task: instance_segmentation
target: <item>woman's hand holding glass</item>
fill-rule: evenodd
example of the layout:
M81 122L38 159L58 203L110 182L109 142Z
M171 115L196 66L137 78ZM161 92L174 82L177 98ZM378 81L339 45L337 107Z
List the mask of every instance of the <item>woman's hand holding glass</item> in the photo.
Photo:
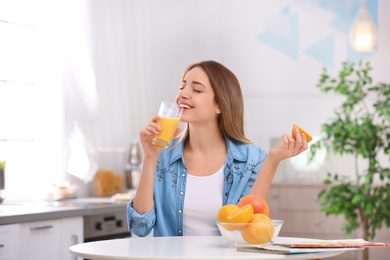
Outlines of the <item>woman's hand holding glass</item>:
M157 134L161 131L161 126L157 123L160 118L159 114L152 117L152 118L148 125L145 128L140 131L140 141L144 151L144 156L147 157L158 157L161 152L164 148L153 144L153 140ZM175 133L174 136L175 137L180 133L181 129L177 128Z

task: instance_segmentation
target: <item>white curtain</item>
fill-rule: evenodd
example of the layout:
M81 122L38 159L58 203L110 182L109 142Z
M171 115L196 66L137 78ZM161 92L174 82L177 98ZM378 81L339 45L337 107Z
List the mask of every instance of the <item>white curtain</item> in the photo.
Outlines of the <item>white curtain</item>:
M142 23L140 13L142 1L135 1L117 0L113 1L105 0L88 0L84 1L88 26L88 39L96 81L96 85L99 101L97 108L97 115L93 123L87 120L80 125L92 125L88 135L96 150L97 168L112 169L116 174L123 174L131 140L138 137L138 132L144 124L144 120L149 119L145 112L146 102L144 102L146 94L142 75L144 68L143 62L142 39L139 27ZM72 113L78 115L79 111Z
M89 30L87 21L88 15L85 8L84 2L77 0L62 1L59 16L60 48L63 52L62 84L63 83L65 98L64 131L64 157L66 172L87 183L92 180L97 169L96 160L96 153L92 143L94 136L94 129L96 125L99 101L96 86L95 74L92 65L91 54L87 40L88 36L86 32Z
M142 76L144 68L143 57L143 43L139 27L141 23L140 10L141 1L135 1L117 0L113 1L107 0L87 0L90 20L90 37L92 45L94 61L93 61L99 95L98 122L98 131L95 142L97 147L122 147L127 149L133 137L138 137L138 132L141 127L141 120L144 116L145 101L144 103L145 90Z

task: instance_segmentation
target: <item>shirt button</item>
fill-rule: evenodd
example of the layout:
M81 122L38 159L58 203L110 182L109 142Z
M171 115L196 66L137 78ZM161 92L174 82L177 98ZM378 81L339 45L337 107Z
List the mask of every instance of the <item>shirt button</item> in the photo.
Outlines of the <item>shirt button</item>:
M181 214L182 212L182 210L180 210L177 212Z
M181 192L180 191L180 195L183 195L185 193Z
M184 175L186 174L182 174L182 177L186 176Z
M179 233L182 233L182 230L179 230Z

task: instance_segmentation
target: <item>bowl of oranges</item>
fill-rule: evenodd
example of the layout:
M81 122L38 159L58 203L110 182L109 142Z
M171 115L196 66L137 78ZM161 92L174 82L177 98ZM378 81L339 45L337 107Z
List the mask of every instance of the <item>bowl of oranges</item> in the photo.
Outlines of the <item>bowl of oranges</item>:
M269 208L267 202L262 198L252 194L248 194L242 198L237 205L233 204L228 204L223 206L219 209L216 224L222 236L230 247L235 247L238 243L261 244L272 244L278 235L284 223L282 220L274 220L269 217Z

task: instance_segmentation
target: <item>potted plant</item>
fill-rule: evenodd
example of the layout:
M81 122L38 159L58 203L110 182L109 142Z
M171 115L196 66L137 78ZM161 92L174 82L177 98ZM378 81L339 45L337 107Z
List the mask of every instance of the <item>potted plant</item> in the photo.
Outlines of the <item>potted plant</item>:
M337 155L353 155L355 178L347 177L340 173L334 173L328 172L324 181L325 187L319 194L321 211L328 215L340 215L344 216L343 230L345 234L349 236L356 231L361 231L363 240L374 240L376 231L384 226L390 227L390 135L390 84L380 83L374 84L370 74L372 68L369 62L361 62L357 63L343 62L341 70L334 77L324 68L317 86L322 92L344 96L344 101L335 109L333 117L326 123L322 125L321 131L324 135L319 142L312 145L310 149L312 156L323 147ZM366 248L363 253L364 260L370 259Z

